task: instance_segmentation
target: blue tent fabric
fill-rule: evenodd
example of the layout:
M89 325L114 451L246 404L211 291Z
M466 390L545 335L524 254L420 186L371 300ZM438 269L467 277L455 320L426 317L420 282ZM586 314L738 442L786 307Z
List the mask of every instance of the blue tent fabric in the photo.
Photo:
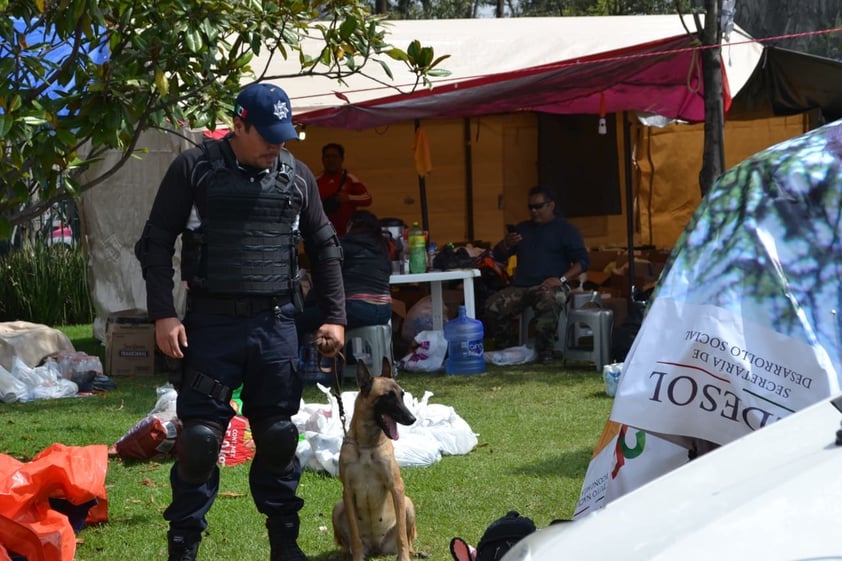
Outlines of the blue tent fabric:
M71 40L61 38L54 29L18 18L12 18L13 26L17 34L15 45L0 41L0 58L20 57L38 60L47 76L62 65L73 53L73 45ZM100 65L108 60L107 36L103 28L98 38L94 41L84 41L79 45L78 60L74 65L74 69L80 66L85 69L88 63ZM40 88L44 84L41 76L29 70L26 64L18 64L14 74L9 76L11 82L20 90ZM47 85L43 96L49 99L57 99L72 93L76 87L75 78L79 71L68 73L61 82L55 81ZM64 108L58 115L65 116L69 113Z

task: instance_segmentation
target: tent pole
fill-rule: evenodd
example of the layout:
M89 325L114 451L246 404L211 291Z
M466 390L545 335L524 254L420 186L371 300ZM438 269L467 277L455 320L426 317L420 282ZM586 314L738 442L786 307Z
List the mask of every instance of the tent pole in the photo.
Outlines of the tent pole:
M627 304L629 315L633 317L634 299L634 270L635 266L634 259L634 229L632 175L631 124L628 111L623 111L623 142L624 148L623 152L624 162L625 187L626 209L627 243L628 267L628 283L629 291Z
M418 175L419 192L419 196L421 204L421 209L422 229L429 232L429 224L427 200L426 189L426 181L425 176ZM420 119L414 119L414 130L417 131L420 126Z
M474 241L474 216L473 193L472 156L471 134L470 129L471 124L470 118L463 118L463 127L465 147L465 174L466 196L466 223L467 227L466 234L466 241Z

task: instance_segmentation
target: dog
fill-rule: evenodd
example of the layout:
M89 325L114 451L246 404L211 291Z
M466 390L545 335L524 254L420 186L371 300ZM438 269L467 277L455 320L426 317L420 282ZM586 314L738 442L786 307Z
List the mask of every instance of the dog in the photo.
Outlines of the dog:
M341 446L339 458L339 476L343 486L343 499L334 505L332 517L335 540L345 557L357 561L362 561L368 556L397 555L397 561L409 561L411 556L416 556L412 545L416 536L416 516L413 502L406 494L392 441L398 439L397 424L412 425L416 419L403 402L404 391L392 377L391 365L384 359L382 375L374 378L362 360L358 362L356 375L359 388L349 429Z

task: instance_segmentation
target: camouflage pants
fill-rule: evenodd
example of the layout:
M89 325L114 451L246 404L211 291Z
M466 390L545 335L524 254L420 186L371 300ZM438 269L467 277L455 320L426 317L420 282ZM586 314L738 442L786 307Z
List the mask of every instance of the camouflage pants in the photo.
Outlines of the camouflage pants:
M561 309L567 303L568 291L563 289L544 289L540 286L523 287L509 286L491 295L485 304L486 332L501 348L516 344L514 337L515 331L512 327L513 319L527 307L532 307L535 313L534 319L535 333L535 348L538 353L552 352Z

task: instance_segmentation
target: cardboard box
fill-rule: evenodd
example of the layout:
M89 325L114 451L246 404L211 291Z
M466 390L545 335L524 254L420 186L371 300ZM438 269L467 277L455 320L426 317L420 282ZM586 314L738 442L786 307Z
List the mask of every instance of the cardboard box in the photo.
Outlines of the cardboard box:
M155 374L155 348L154 325L148 318L145 312L138 310L126 310L110 314L107 320L106 343L106 373L111 376L149 376Z

